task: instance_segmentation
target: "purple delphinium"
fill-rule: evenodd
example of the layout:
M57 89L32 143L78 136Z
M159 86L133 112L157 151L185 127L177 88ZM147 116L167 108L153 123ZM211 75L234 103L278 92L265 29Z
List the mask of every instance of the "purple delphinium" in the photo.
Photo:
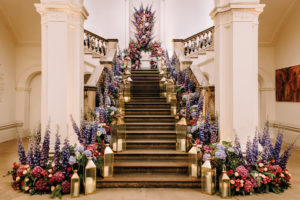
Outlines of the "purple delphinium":
M258 142L259 144L257 133L257 131L254 138L253 137L252 148L251 152L252 154L252 158L254 163L257 163L258 159L259 152L258 147Z
M200 112L203 112L203 97L201 94L198 101L198 106L196 112L196 116L195 121L199 121L198 120L200 116Z
M20 137L18 140L18 154L20 163L24 165L26 164L26 157L25 150L23 145L22 140Z
M61 166L63 171L66 171L67 169L70 156L70 149L69 149L70 147L68 138L65 138L64 145L62 149L62 164Z
M59 128L57 128L56 138L55 145L55 149L54 160L55 168L58 169L59 169L60 165L60 146L61 142L60 141Z
M204 123L201 122L199 129L199 137L201 145L205 144L204 143L205 138L204 133Z
M268 164L267 163L270 157L270 150L268 145L265 145L262 153L262 161L264 164Z
M39 127L35 134L35 142L36 144L40 144L41 142L41 131L40 127Z
M274 153L273 153L276 163L278 163L278 161L282 145L283 139L283 134L281 133L279 133L276 139L274 150Z
M82 137L81 132L75 121L71 115L71 117L72 125L75 133L76 133L79 143L83 145L84 143L84 141Z
M192 92L194 87L194 79L193 78L189 81L188 90L190 92Z
M41 162L40 164L41 160L41 148L40 144L36 142L34 145L33 152L33 167L40 166Z
M210 116L208 112L207 113L205 117L204 130L204 142L210 142L210 135L211 137L210 132Z
M217 142L218 136L218 122L216 119L213 123L212 125L211 123L210 129L211 135L210 139L210 143L213 144Z
M246 159L248 166L253 166L254 164L252 156L252 147L251 149L252 145L250 139L251 138L248 138L246 146Z
M91 128L88 123L87 125L86 123L85 129L84 127L85 133L85 147L87 147L90 143L91 145L91 139L90 141L91 137Z
M283 169L285 169L288 162L288 160L291 155L291 151L294 147L294 143L292 143L292 145L291 143L279 158L278 163L278 165Z
M235 141L234 142L236 150L238 154L238 155L243 162L244 162L244 158L242 152L240 142L238 137L236 133L235 137Z
M92 131L91 135L92 133L91 138L91 144L94 144L96 140L98 128L98 123L96 122L92 122L91 124L93 128L92 127Z
M41 166L44 167L48 162L49 155L49 151L50 147L49 148L50 140L50 127L48 123L48 126L47 126L45 134L43 143L42 147L41 158Z
M189 72L187 69L184 74L184 84L185 88L184 88L186 93L187 91L188 93L189 85L189 81L190 83L189 76Z
M34 143L34 139L31 137L29 141L28 153L27 154L26 164L30 165L31 168L33 168L33 153Z

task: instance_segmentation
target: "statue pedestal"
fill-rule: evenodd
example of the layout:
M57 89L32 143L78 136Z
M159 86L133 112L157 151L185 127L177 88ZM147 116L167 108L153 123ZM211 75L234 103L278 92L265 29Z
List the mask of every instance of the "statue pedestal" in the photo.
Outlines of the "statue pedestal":
M150 62L151 54L150 52L146 52L142 51L141 54L140 65L140 69L150 69L151 67Z

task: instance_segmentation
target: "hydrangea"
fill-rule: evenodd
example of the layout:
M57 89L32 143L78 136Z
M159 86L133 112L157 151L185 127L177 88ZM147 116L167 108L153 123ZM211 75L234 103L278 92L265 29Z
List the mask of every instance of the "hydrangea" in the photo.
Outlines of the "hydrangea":
M61 171L57 171L59 172L56 172L53 176L54 181L58 183L62 183L60 182L64 181L65 177L63 172Z
M30 174L32 177L36 178L40 178L46 175L47 173L44 169L39 166L35 166L37 167L34 167Z
M251 181L250 180L246 180L244 186L244 190L249 193L253 191L253 185Z
M206 161L207 158L211 158L211 155L207 153L203 155L203 161Z
M70 193L70 184L66 179L62 184L62 193L66 194Z
M69 164L72 165L76 162L76 158L74 156L70 156L69 160Z
M75 149L75 151L77 151L81 153L85 150L84 149L82 146L77 146Z
M86 150L82 153L85 155L87 156L85 157L92 157L92 152L90 150Z
M42 181L43 180L38 180L35 184L34 186L35 190L40 191L48 190L48 188L47 183Z
M225 149L226 149L224 145L220 144L217 144L217 149L220 150L225 151Z
M248 176L248 170L242 165L241 165L237 167L236 170L236 171L239 175L240 176L243 178L247 178Z
M215 153L215 157L222 160L225 160L227 156L225 152L226 151L220 150L219 150Z

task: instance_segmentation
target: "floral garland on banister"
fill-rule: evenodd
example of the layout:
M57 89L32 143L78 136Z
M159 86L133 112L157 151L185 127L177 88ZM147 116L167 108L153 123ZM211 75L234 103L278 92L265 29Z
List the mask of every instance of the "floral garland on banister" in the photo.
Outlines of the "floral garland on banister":
M254 193L267 193L269 192L280 193L290 187L291 174L286 167L295 143L291 144L282 152L283 134L279 132L274 145L272 144L268 125L267 123L261 135L259 131L254 135L253 140L248 139L246 147L246 153L243 153L238 137L236 135L234 143L223 141L219 142L218 123L217 119L212 121L209 113L203 115L203 101L204 97L200 93L195 91L195 84L194 80L190 78L189 70L179 71L178 68L179 61L175 54L170 60L166 52L165 61L167 68L167 77L174 80L177 97L177 112L179 117L185 116L188 122L187 135L188 151L192 146L193 143L197 144L197 147L200 152L200 159L202 164L209 156L217 172L217 176L221 176L222 168L225 164L230 181L231 195L248 195Z
M135 11L133 17L135 18L132 22L136 29L135 38L136 41L131 40L128 49L126 50L126 54L128 55L131 60L132 66L133 69L140 68L141 61L140 63L141 55L142 51L151 53L151 59L150 64L152 69L157 68L157 62L158 58L164 56L165 52L161 47L161 46L160 42L152 42L153 39L152 34L153 36L152 30L154 26L155 12L152 12L152 7L147 6L145 9L142 5L141 5L140 9L138 9L134 8Z
M113 119L117 117L116 108L120 85L122 83L124 70L127 67L120 54L116 59L112 70L105 69L104 82L99 85L96 97L96 107L94 111L90 113L91 117L88 118L92 121L82 120L80 124L76 124L75 120L71 117L74 131L78 139L79 145L70 145L68 138L65 138L61 149L61 140L58 128L56 133L54 151L54 157L50 159L49 154L50 135L52 134L50 130L50 124L47 128L42 142L40 130L36 131L30 139L27 155L21 138L18 141L18 149L19 163L13 163L13 169L7 174L11 174L13 179L12 185L13 189L26 193L32 194L43 194L47 193L51 194L51 198L61 197L64 194L70 194L70 179L73 174L72 164L77 163L80 165L78 173L79 177L83 179L83 172L89 157L91 157L97 168L98 174L103 165L103 159L105 144L110 142L110 126ZM81 186L81 192L83 192L83 186ZM81 180L81 184L84 182Z

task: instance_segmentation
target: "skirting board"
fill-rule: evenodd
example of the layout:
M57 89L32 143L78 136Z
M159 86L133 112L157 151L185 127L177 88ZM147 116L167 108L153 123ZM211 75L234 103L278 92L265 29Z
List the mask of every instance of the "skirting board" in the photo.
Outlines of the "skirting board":
M16 122L12 122L14 123L11 123L3 125L0 126L0 143L15 139L17 138L18 134L22 134L22 138L28 135L22 133L26 133L26 131L24 132L23 129L23 123Z

